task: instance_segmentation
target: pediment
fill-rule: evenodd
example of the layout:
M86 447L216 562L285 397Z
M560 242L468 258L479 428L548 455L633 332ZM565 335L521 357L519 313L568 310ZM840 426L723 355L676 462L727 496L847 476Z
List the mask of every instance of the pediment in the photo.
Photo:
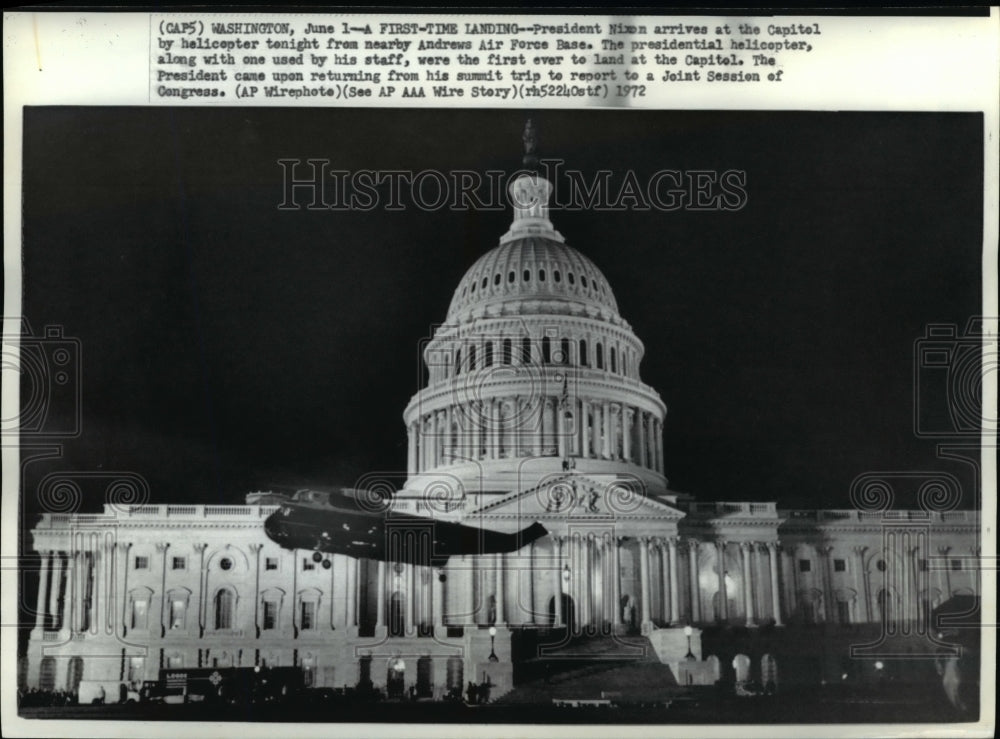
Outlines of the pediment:
M491 500L471 513L476 516L506 518L515 516L525 520L560 520L581 518L614 520L631 519L651 519L680 520L686 513L667 502L649 496L639 479L618 475L584 474L568 473L553 477L532 488L513 492L498 499Z

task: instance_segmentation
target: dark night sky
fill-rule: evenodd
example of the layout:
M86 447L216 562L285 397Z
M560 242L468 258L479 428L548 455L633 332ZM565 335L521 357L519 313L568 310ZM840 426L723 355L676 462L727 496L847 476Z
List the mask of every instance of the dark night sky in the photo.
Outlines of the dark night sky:
M417 344L441 320L463 272L507 230L510 211L281 212L281 157L331 159L334 169L515 169L520 163L523 111L457 110L34 108L25 111L23 256L24 311L36 332L58 323L82 345L82 435L65 443L64 457L28 466L25 513L38 509L32 489L41 475L54 470L126 470L148 478L153 502L240 502L247 491L277 485L350 485L366 471L405 469L406 437L400 414L419 383ZM640 373L669 406L664 445L671 487L708 500L776 500L786 507L849 507L848 490L856 475L873 470L947 470L962 476L962 466L936 459L934 442L915 438L913 428L913 345L929 322L965 323L981 306L982 117L962 114L657 112L580 110L536 112L541 152L589 175L599 168L636 171L642 181L658 169L746 170L749 203L739 212L553 212L555 227L608 276L623 314L647 348ZM99 509L102 493L86 489L82 510Z

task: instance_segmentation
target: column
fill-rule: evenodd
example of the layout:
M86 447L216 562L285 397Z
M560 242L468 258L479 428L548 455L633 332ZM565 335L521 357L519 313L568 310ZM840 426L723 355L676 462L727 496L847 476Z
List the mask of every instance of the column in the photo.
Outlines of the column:
M745 608L746 616L746 625L749 627L755 626L753 602L753 581L751 574L750 560L752 544L748 542L741 542L740 547L742 561Z
M647 437L646 430L647 414L640 410L638 420L637 444L639 453L639 464L643 467L647 467Z
M36 605L35 624L34 628L37 630L44 630L46 625L46 599L49 575L49 570L51 565L52 551L45 550L40 553L41 565L38 595Z
M529 546L529 567L528 571L529 607L529 612L528 623L538 623L538 607L536 587L537 570L536 567L536 542L532 541Z
M639 541L640 543L640 573L641 597L642 601L641 606L641 629L642 633L647 633L649 629L650 617L649 572L649 540L645 537L641 537Z
M584 576L583 572L582 541L580 533L573 533L570 542L571 594L574 600L574 619L578 630L582 626L585 616L585 604L582 595Z
M77 621L79 608L77 604L77 591L79 587L78 566L78 552L74 541L71 545L71 551L67 552L66 573L66 583L61 606L62 614L60 618L60 626L73 632L77 631ZM127 591L123 594L123 600L127 600L128 596ZM127 568L129 561L127 554L125 560Z
M938 565L941 569L942 573L942 602L947 601L951 596L952 592L950 570L950 562L948 559L948 555L951 549L949 546L939 546L938 549L939 556ZM869 614L869 621L871 619Z
M113 555L109 549L106 541L99 537L97 546L98 550L97 561L97 608L96 615L99 634L104 635L109 631L107 625L109 608L111 608L113 583L110 571L109 564L112 560Z
M608 611L608 606L611 599L611 595L609 591L610 565L610 553L609 542L606 533L599 538L597 545L597 554L600 558L601 567L598 571L600 578L600 588L596 591L600 594L601 602L601 607L598 616L598 622L602 629L605 623L609 623L613 620Z
M562 605L563 585L562 577L563 567L563 544L565 537L559 536L553 537L555 553L556 568L554 573L556 579L554 599L555 623L556 626L561 626L565 624Z
M453 408L450 404L445 411L445 429L444 433L445 445L445 461L449 464L453 464L455 460L457 439L453 438L454 413Z
M496 569L496 606L497 616L496 620L498 625L506 623L505 606L505 568L506 558L504 553L499 553L493 556Z
M603 423L602 436L602 456L607 459L611 458L611 448L610 444L611 438L611 422L610 405L608 401L604 401L602 408L602 419Z
M855 568L856 573L855 582L855 587L859 594L861 604L856 612L856 619L859 621L865 621L869 622L872 620L867 573L865 571L864 554L868 547L862 546L856 546L852 548L856 556L857 564Z
M443 576L443 570L435 572L431 570L430 575L433 579L433 592L432 597L433 619L433 624L437 637L445 636L442 631L445 622L444 618L445 602L444 588L445 584L442 580Z
M622 405L622 427L623 449L623 457L625 461L631 461L631 444L632 428L633 410L629 407Z
M405 594L404 606L405 622L404 633L408 636L412 635L415 623L415 610L416 590L414 586L414 573L415 567L412 563L404 565L403 580L403 586Z
M545 413L545 399L541 397L537 399L537 416L535 420L534 437L534 457L542 456L544 419Z
M346 557L347 579L347 590L345 624L348 628L356 625L357 596L358 578L358 560L352 557ZM297 594L292 593L293 607L295 606L294 600ZM297 558L293 560L293 565L298 567Z
M489 414L488 418L489 428L489 459L499 459L499 424L500 408L496 398L489 399Z
M612 543L613 548L612 557L613 566L612 579L612 593L613 621L614 625L622 625L621 582L620 551L621 539L615 534Z
M474 625L476 622L475 614L477 609L476 594L476 581L475 558L471 558L465 554L461 556L463 577L465 587L461 591L463 598L462 619L462 623L468 625Z
M654 421L655 435L655 449L656 471L663 473L664 471L663 450L662 427L662 423L658 420Z
M427 435L427 420L422 415L418 421L420 465L420 471L426 471L430 467L428 450Z
M670 601L671 605L670 620L672 624L678 624L680 620L679 585L678 579L679 577L677 539L671 536L668 540L670 566Z
M916 625L920 618L920 586L918 561L919 545L909 547L905 552L906 558L906 567L910 570L909 578L912 582L912 586L909 601L907 605L910 620ZM920 537L917 533L911 540L915 539L919 542Z
M385 612L386 580L386 562L379 561L377 567L377 601L376 628L380 629L386 625Z
M554 426L557 439L557 447L559 458L566 458L566 438L565 415L566 410L561 401L555 405L556 422Z
M823 546L818 549L822 554L822 574L824 589L824 621L828 623L834 622L836 616L832 581L832 569L831 554L834 547L828 546Z
M93 549L91 553L92 580L91 605L91 630L98 634L100 633L101 602L104 596L101 590L101 572L102 558L99 540L95 534L93 541Z
M510 456L514 458L518 458L522 456L522 439L524 416L524 410L519 396L511 396L510 401L512 410L511 421L509 432Z
M660 563L662 579L662 613L663 621L668 623L671 621L670 614L671 599L670 598L670 590L671 580L669 566L667 545L665 540L661 538L657 541L660 553Z
M64 608L70 597L71 582L67 583L65 599L60 600L60 592L62 584L62 576L63 560L61 552L55 551L51 553L54 561L54 566L52 571L48 613L52 628L62 628L71 626L67 623L67 614Z
M719 619L724 622L728 619L728 596L726 591L725 578L725 554L726 542L722 540L716 540L717 556L717 564L719 604Z
M700 601L700 587L698 575L698 541L689 538L687 541L689 552L689 569L691 596L691 621L696 622L701 622Z
M769 554L770 577L772 608L772 614L777 626L782 625L780 602L778 572L778 547L777 543L772 541L767 543L767 547Z
M416 471L416 434L414 424L411 423L408 428L407 474L411 477Z
M596 589L594 584L595 572L593 567L594 551L594 535L589 533L583 542L584 550L584 588L583 597L585 604L585 623L588 624L596 623L594 616L595 605L594 600L594 594Z

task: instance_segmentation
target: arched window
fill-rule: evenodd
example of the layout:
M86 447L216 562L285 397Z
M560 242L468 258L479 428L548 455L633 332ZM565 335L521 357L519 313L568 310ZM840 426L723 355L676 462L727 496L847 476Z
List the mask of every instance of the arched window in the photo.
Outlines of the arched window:
M186 600L178 598L170 600L170 629L183 629L185 626L185 622L187 606Z
M543 283L546 279L545 269L541 269L543 270L539 270L539 281Z
M500 273L496 273L494 277L494 284L495 286L499 286L501 281L501 277Z
M550 363L551 359L551 339L548 337L543 337L542 342L542 362L546 364Z
M523 273L523 281L526 282L530 282L531 276L531 271L526 269Z
M39 677L39 686L42 691L51 691L55 689L56 673L56 666L55 657L47 656L41 659Z
M522 363L527 364L531 362L531 341L529 337L523 337L521 347L521 359Z
M581 283L582 287L586 289L588 286L588 282L586 276L581 276Z
M597 369L604 369L604 364L603 345L599 341L596 345L596 365Z
M582 339L579 342L579 346L578 363L580 366L587 367L589 366L589 359L587 349L587 344L586 340Z
M469 347L469 370L476 370L477 352L477 347L474 345Z
M215 629L219 630L232 628L234 599L231 591L223 589L216 594L214 603L215 611Z
M561 274L559 270L554 270L553 276L554 280L557 284L561 282Z
M484 362L484 366L488 367L492 366L493 362L493 341L489 341L485 343Z
M564 364L570 364L570 342L568 338L563 338L561 341L561 355L562 353L561 362Z
M456 350L455 374L460 374L461 370L461 349Z
M515 280L515 273L513 270L509 272L508 277L508 283L513 284Z
M79 686L83 676L84 667L82 657L75 656L70 659L69 664L67 681L68 685L68 690L73 693L79 692Z
M628 357L627 353L623 353L621 359L621 368L623 376L628 374L627 363L627 357Z
M617 372L616 350L615 347L610 347L610 372Z
M512 360L512 339L507 338L502 341L502 362L505 366L511 364Z
M575 283L575 278L574 273L570 272L569 274L568 272L568 280L570 285L574 285Z
M131 616L130 623L130 628L134 630L139 630L148 628L147 620L148 610L148 600L144 597L138 597L134 596L132 602Z

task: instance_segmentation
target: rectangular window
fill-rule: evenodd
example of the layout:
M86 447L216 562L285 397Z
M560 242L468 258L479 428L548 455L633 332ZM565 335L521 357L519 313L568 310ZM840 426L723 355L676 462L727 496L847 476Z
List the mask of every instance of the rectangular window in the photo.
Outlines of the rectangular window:
M148 557L144 556L136 556L134 560L134 569L139 570L143 570L148 569L149 565L149 561Z
M167 669L179 669L183 667L183 655L170 655L167 659Z
M315 603L310 601L303 601L301 604L301 610L300 629L307 630L315 628Z
M265 569L269 571L274 571L278 569L278 559L273 557L267 557L265 560Z
M131 629L143 629L147 628L146 620L148 609L148 604L146 600L135 600L132 602Z
M799 572L811 572L811 561L807 559L799 559Z
M521 362L528 365L531 361L531 340L527 337L522 337L521 354Z
M277 623L278 605L276 601L263 601L263 621L262 626L263 630L273 630L277 628Z
M172 557L172 570L186 570L186 557Z
M962 559L951 559L951 570L958 571L962 570Z
M183 629L185 624L186 604L185 600L175 600L171 602L170 611L170 629Z
M303 571L315 570L315 563L309 558L303 558L303 565L302 567Z
M834 572L846 572L846 561L843 559L834 559Z

